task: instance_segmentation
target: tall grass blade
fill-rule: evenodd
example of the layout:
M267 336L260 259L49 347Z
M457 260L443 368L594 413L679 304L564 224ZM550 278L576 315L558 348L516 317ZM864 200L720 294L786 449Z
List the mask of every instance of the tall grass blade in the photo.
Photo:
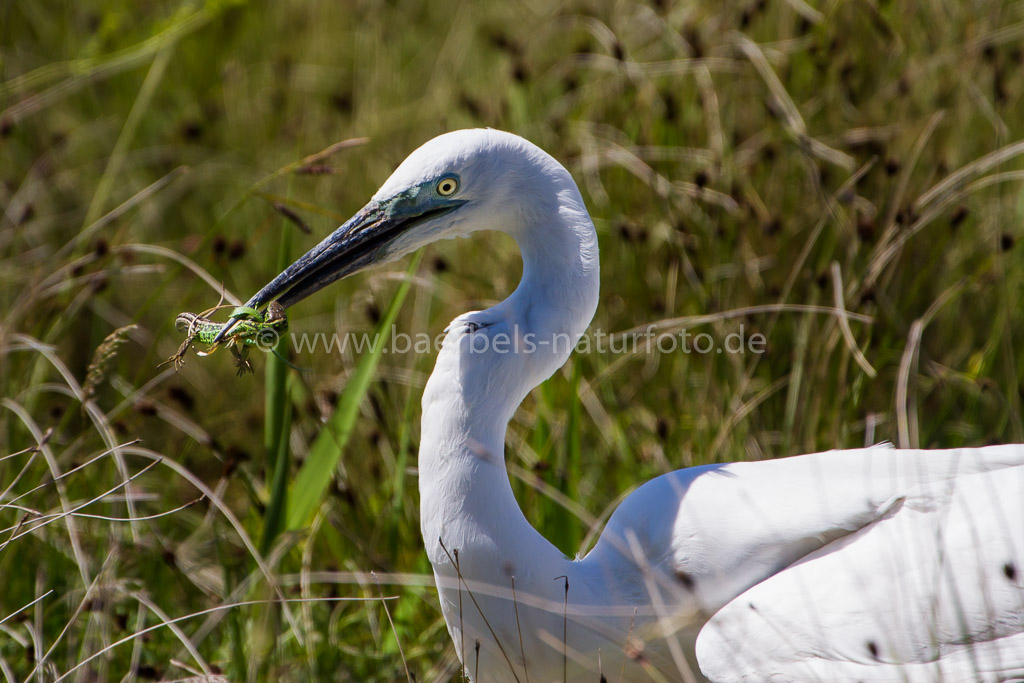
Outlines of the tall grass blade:
M287 366L284 359L273 353L268 353L265 383L265 445L267 457L266 471L270 481L270 496L264 520L263 536L261 540L261 553L266 555L283 526L285 512L287 508L288 488L287 484L290 467L288 440L291 424L291 405L287 395ZM290 248L292 229L283 224L278 263L278 271L284 270L290 262Z
M580 397L581 371L581 360L577 357L572 357L571 394L567 427L566 450L567 494L573 500L579 500L579 483L582 476L582 443L581 439L582 411L582 403ZM562 510L561 514L565 522L564 542L571 556L580 550L581 536L580 520Z
M370 351L360 358L356 369L339 399L336 409L314 443L296 478L290 497L286 529L297 529L307 525L314 511L322 501L340 458L350 436L358 414L359 406L366 395L388 339L388 335L410 288L411 282L408 278L400 284L376 330ZM406 273L412 275L423 257L421 252L414 256Z

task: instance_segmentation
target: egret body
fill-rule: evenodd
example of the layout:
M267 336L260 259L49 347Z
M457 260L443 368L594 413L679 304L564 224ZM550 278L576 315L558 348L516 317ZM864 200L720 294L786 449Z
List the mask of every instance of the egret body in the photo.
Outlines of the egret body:
M594 316L600 287L596 232L572 177L555 159L522 138L494 130L464 130L442 135L411 153L362 210L248 301L255 308L276 300L288 307L336 279L404 255L434 241L489 229L511 235L523 254L523 278L514 293L492 308L461 315L450 324L423 396L419 478L421 529L450 633L466 669L483 681L573 681L700 680L702 674L712 681L996 681L1024 677L1024 446L938 451L881 448L832 452L763 462L710 465L669 473L640 486L615 510L594 549L583 559L566 558L526 521L513 495L503 457L506 426L524 397L562 365Z

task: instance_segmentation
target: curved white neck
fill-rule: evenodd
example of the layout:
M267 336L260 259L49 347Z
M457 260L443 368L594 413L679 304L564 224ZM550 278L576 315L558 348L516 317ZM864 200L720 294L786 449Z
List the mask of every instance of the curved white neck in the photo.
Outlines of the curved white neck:
M504 301L488 310L460 316L452 323L424 392L419 469L421 523L428 554L435 566L448 560L437 542L440 537L448 548L464 548L483 537L511 552L517 547L536 549L537 532L526 522L512 493L503 457L506 425L525 396L563 364L586 329L597 306L599 284L597 235L574 182L565 172L565 183L546 199L539 198L537 216L525 216L520 224L500 226L517 241L523 257L523 277L517 289ZM560 557L554 546L543 544Z

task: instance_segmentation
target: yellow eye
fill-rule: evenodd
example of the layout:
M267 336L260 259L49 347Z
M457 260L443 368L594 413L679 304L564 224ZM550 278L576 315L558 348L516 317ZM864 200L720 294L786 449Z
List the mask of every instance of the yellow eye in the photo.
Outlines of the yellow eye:
M455 193L458 188L458 181L454 178L448 177L440 180L436 187L437 193L443 196L449 196Z

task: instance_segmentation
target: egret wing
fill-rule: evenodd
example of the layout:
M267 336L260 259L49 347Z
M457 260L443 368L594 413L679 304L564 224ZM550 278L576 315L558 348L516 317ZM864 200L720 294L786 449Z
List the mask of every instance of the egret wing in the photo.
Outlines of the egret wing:
M601 538L587 560L598 566L622 568L624 584L636 575L633 566L640 561L678 583L693 605L709 616L746 590L815 551L880 519L911 490L924 486L941 487L957 479L985 472L1024 467L1024 446L999 446L977 449L899 450L888 447L835 451L767 461L732 463L689 468L667 474L648 482L628 496L611 517Z
M697 656L702 671L713 681L860 681L959 682L1024 680L1024 465L918 484L896 499L880 518L860 530L832 542L736 597L713 616L697 638Z

